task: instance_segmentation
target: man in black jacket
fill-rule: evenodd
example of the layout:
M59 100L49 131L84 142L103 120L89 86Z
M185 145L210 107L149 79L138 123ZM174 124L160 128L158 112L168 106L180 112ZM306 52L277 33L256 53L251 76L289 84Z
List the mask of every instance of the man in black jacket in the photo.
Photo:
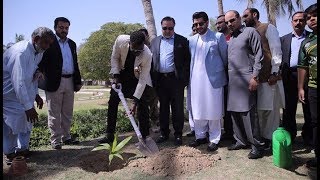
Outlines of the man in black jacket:
M48 50L44 54L41 62L39 66L40 71L44 73L46 82L44 89L46 96L46 100L48 108L48 124L51 134L50 140L53 149L61 149L62 144L76 144L80 142L72 138L70 134L71 122L73 114L74 97L74 93L80 90L82 86L81 77L77 60L76 43L67 37L68 31L69 31L70 21L64 17L57 17L54 22L54 28L56 33L56 37L54 42Z
M151 75L153 83L153 87L155 87L160 103L160 127L161 135L157 140L157 144L168 140L170 131L169 128L169 123L170 105L172 112L172 120L174 131L175 141L175 145L182 145L182 133L184 122L184 89L189 82L190 66L190 56L188 39L174 32L175 20L171 17L166 16L161 20L162 32L163 34L153 39L151 43L151 49L153 62Z
M285 101L286 107L283 111L283 125L290 134L293 142L297 134L296 114L297 108L298 99L297 76L297 67L299 50L301 42L311 33L305 30L306 22L306 15L303 11L298 11L293 14L291 23L293 28L293 31L285 35L280 38L281 42L282 54L282 76L285 94ZM302 128L302 136L305 144L310 146L312 140L311 117L308 99L306 99L306 103L302 104L303 113L305 122ZM305 87L307 93L307 83Z

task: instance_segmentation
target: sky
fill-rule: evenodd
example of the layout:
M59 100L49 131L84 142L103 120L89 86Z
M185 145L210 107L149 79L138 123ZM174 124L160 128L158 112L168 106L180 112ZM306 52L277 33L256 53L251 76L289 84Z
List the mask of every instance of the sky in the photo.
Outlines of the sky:
M25 39L30 40L33 30L40 26L44 26L54 30L54 18L62 16L68 18L71 22L68 37L74 40L78 46L86 41L92 32L99 30L101 26L109 22L140 23L146 25L143 8L141 0L64 0L3 0L3 44L6 45L10 42L15 42L15 34L20 34L24 35ZM186 37L190 35L192 22L192 14L197 11L205 11L209 17L216 18L218 14L217 0L198 0L194 1L188 0L152 0L153 12L157 31L157 35L161 35L161 19L166 16L171 16L176 20L175 32ZM223 3L225 12L229 10L237 10L241 15L246 8L246 0L224 0ZM286 16L277 18L277 26L280 36L284 35L292 31L291 20ZM267 22L266 10L261 4L260 0L253 6L258 9L260 13L260 22ZM304 9L317 2L315 0L302 0Z

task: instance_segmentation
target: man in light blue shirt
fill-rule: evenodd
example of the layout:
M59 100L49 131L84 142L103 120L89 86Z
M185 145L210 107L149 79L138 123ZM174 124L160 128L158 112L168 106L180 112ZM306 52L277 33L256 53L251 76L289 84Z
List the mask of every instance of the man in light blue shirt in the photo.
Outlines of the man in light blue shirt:
M152 69L151 74L153 85L159 98L160 106L160 126L161 136L157 139L157 143L161 143L168 140L170 132L169 127L169 122L170 106L172 111L172 120L174 131L175 140L174 145L182 145L182 132L184 121L184 107L183 103L184 99L184 89L189 81L190 56L188 40L184 37L174 32L175 21L174 18L168 16L161 19L162 34L152 40L151 44L152 58Z
M285 96L285 103L286 107L283 111L283 125L286 130L290 133L292 142L295 140L297 133L296 115L298 99L297 76L297 70L298 56L301 42L311 33L305 30L306 22L306 15L303 11L298 11L293 14L291 23L292 25L293 31L285 35L280 38L281 44L282 54L282 63L281 67L283 84L284 88ZM303 140L306 145L311 145L312 134L311 125L311 117L309 104L307 99L307 101L304 105L302 102L302 106L304 117L304 122L301 133ZM308 88L305 84L305 91L307 92Z
M3 151L7 158L7 164L11 163L14 157L18 155L23 155L27 156L29 153L29 145L32 123L38 120L38 114L35 109L34 104L35 100L40 110L43 105L43 100L38 94L38 79L41 77L37 71L38 65L42 58L44 52L50 45L53 42L54 34L49 28L43 27L38 27L32 34L32 41L20 41L9 48L3 55Z

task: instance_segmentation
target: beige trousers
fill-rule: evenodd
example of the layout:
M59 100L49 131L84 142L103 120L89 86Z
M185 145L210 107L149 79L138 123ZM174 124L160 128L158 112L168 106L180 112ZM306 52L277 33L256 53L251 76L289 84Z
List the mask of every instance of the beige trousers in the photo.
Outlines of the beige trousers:
M72 118L73 114L74 99L74 95L73 78L63 78L62 76L61 80L60 85L57 91L51 92L45 91L46 97L46 101L48 109L48 126L51 133L50 139L52 144L59 144L63 141L67 140L71 138L70 131Z

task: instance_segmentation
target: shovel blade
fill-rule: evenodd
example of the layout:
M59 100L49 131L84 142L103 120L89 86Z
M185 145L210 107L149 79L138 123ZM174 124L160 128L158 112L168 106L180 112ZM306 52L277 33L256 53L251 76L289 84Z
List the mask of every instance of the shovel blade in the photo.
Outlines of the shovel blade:
M157 145L154 140L150 137L147 137L145 140L145 141L141 139L139 139L139 141L136 145L138 150L143 154L146 156L150 156L154 155L159 152L159 149Z

